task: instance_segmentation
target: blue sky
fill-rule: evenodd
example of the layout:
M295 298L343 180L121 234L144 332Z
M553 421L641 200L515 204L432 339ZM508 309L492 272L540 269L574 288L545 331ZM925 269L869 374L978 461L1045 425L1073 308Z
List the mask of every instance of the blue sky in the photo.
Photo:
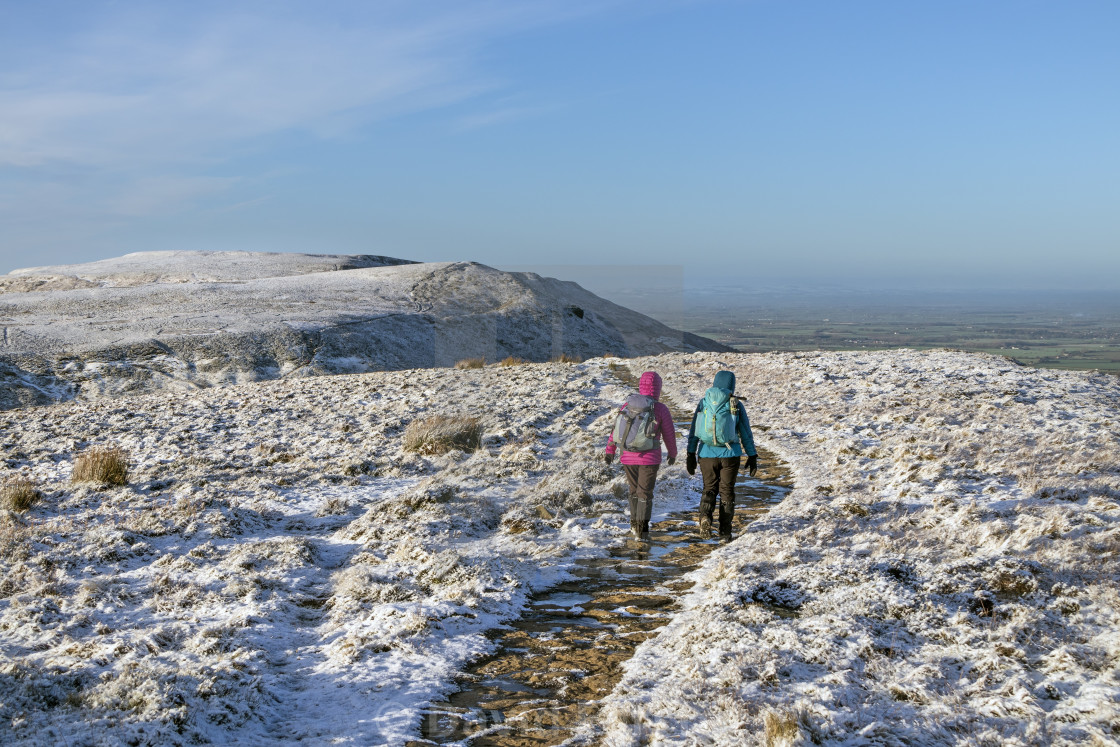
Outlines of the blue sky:
M811 282L864 286L1120 288L1120 2L1008 0L758 0L459 1L181 2L0 0L0 273L22 266L88 261L143 250L182 249L378 253L429 261L474 260L497 266L629 264L683 265L686 282Z

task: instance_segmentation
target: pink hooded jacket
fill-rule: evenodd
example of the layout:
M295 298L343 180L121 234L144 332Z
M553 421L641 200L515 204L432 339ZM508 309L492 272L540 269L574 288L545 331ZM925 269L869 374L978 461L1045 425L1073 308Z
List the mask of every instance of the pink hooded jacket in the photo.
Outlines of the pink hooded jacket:
M667 406L658 401L654 406L654 415L659 425L661 438L670 458L676 459L677 454L676 434L671 414ZM659 465L661 461L661 448L645 452L623 451L619 462L624 465ZM658 399L662 388L662 379L656 372L648 371L641 374L638 390L640 394ZM615 454L618 448L611 433L605 450L607 454Z

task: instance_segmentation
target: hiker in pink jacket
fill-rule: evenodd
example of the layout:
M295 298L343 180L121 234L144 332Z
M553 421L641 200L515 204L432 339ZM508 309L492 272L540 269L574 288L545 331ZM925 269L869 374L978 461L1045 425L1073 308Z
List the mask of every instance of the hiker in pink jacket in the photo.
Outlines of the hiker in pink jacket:
M658 469L661 463L663 441L669 456L668 464L673 465L678 454L673 419L667 406L657 401L661 393L662 379L656 372L648 371L640 376L638 394L630 396L621 407L605 450L605 462L610 465L619 447L622 446L621 462L628 482L632 536L644 541L649 539L649 526L652 510L652 498Z

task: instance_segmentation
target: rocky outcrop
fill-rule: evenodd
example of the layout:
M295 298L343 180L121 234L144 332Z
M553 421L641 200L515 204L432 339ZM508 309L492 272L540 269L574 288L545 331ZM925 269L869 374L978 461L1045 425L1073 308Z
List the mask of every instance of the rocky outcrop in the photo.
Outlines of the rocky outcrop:
M713 341L674 330L653 319L600 298L577 285L529 273L507 273L475 263L415 263L385 257L221 252L150 252L90 264L18 270L0 278L0 409L75 399L89 399L165 389L184 389L284 377L449 366L464 358L481 357L493 361L512 356L540 362L562 355L584 358L608 354L626 356L727 349Z

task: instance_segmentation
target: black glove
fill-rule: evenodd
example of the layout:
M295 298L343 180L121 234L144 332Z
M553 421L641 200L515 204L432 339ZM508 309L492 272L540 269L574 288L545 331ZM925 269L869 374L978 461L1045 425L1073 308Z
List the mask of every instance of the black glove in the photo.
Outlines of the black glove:
M612 464L615 455L611 453L604 453L604 457L605 463L608 466Z
M690 476L695 474L697 462L695 453L689 452L686 457L686 471Z
M669 457L667 460L667 464L670 466L674 465L676 461L676 457Z
M747 459L747 466L750 476L754 477L757 471L757 455L750 455Z

